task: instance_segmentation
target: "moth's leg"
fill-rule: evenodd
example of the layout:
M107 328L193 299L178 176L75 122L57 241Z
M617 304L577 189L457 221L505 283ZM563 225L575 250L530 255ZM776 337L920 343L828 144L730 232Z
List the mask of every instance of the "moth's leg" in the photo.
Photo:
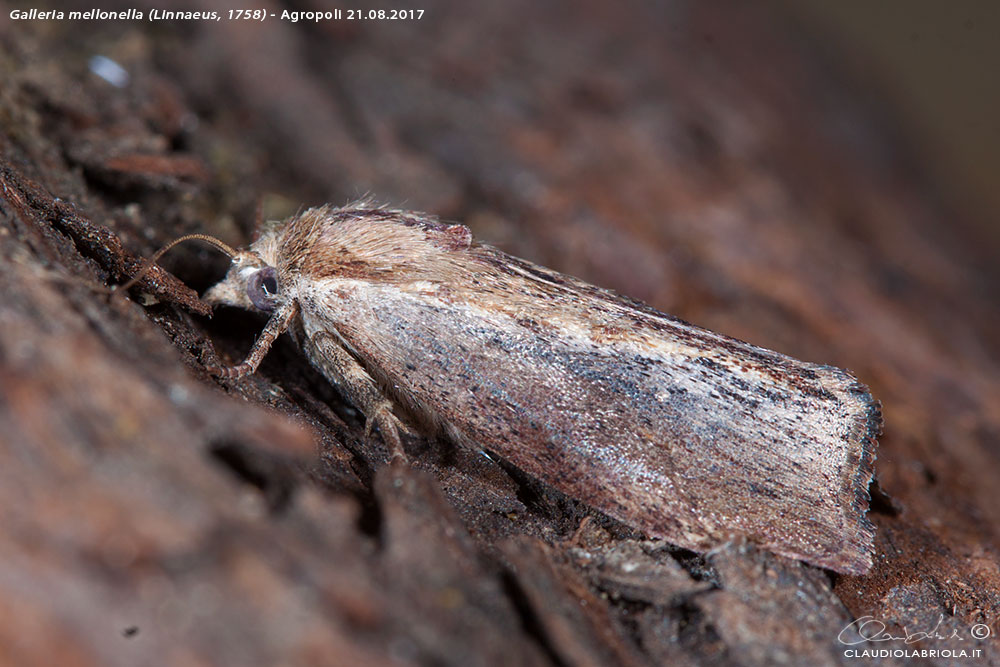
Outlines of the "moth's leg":
M327 331L318 331L309 338L308 345L313 348L309 355L329 379L336 383L351 403L366 416L366 438L370 438L373 428L377 427L385 443L390 449L393 461L407 461L399 431L406 430L393 412L393 403L382 392L375 381L364 368L343 346L334 335Z
M238 379L254 373L278 336L287 329L299 310L298 304L293 300L285 303L276 310L261 333L258 337L246 359L242 363L229 367L212 367L208 370L215 375L229 379Z

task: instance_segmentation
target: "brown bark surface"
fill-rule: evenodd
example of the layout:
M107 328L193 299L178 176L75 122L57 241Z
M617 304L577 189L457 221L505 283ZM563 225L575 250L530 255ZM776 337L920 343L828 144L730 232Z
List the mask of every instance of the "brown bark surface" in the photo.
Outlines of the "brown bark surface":
M1000 322L996 252L941 204L874 115L800 36L766 10L706 3L465 3L427 2L420 22L60 22L0 21L0 663L22 665L240 664L430 664L473 665L832 664L846 661L838 634L854 619L871 614L895 634L938 632L908 648L982 650L974 663L1000 662L997 638L973 639L974 624L999 630ZM481 454L416 437L406 439L413 466L390 468L382 442L365 440L363 421L284 339L255 374L240 382L218 382L205 366L239 361L264 323L253 316L220 309L211 320L196 295L225 272L226 259L201 247L178 248L126 298L109 298L98 286L123 282L156 247L183 233L206 232L240 246L250 239L259 202L268 217L281 218L302 206L366 195L464 222L480 238L515 254L637 298L694 323L801 358L850 368L882 400L884 419L871 517L877 527L875 567L864 577L841 576L735 543L705 558L653 541ZM130 73L120 88L89 71L93 55L111 57ZM228 10L205 0L184 9ZM896 640L856 648L905 648Z

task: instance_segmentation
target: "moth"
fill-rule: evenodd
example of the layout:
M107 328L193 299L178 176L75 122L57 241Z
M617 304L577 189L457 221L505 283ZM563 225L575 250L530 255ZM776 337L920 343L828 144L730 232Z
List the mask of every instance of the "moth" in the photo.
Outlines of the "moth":
M219 373L234 378L254 372L278 334L290 332L312 364L354 404L397 456L404 457L400 430L412 425L464 445L495 452L531 476L649 535L701 554L739 537L772 552L844 573L863 574L872 564L874 528L866 516L881 412L868 389L846 370L802 361L688 324L642 303L475 242L467 226L441 223L431 216L359 202L345 207L322 206L264 227L248 250L229 251L233 261L226 277L205 294L205 301L270 313L270 319L244 362Z

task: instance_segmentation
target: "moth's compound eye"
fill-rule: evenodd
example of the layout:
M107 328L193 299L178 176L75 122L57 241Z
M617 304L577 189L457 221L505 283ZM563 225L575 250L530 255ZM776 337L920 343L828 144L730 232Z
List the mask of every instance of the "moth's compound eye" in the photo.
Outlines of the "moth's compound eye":
M273 274L274 269L267 269L272 275L261 276L260 286L268 296L276 296L278 291L277 281L275 276Z
M252 303L259 309L266 312L271 312L277 307L278 286L275 268L268 266L254 273L247 284L247 293Z

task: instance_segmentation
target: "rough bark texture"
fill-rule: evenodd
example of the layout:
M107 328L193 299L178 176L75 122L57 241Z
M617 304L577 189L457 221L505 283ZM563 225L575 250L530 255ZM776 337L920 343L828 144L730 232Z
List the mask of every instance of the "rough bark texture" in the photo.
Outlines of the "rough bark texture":
M895 635L931 631L963 638L923 640L911 648L983 650L976 662L1000 661L996 638L973 639L973 624L999 629L1000 325L996 253L939 203L879 126L803 39L763 10L712 3L439 3L418 22L102 23L0 22L0 663L25 665L241 664L831 664L846 661L837 634L855 618L872 614ZM194 294L222 275L226 261L208 249L179 249L162 263L184 282L156 270L128 298L110 298L94 286L123 281L155 247L182 233L205 232L245 244L260 200L271 218L307 205L364 195L460 221L506 251L625 293L698 324L808 360L849 367L882 399L886 426L880 444L872 518L878 528L876 565L866 577L839 576L736 543L705 558L651 541L503 465L441 443L408 438L413 467L390 468L381 442L365 440L363 422L284 340L255 375L235 384L212 380L205 365L240 360L263 321L226 310L209 320ZM116 59L131 75L121 89L87 71L95 53ZM904 648L895 640L855 648ZM186 8L228 9L203 0Z

